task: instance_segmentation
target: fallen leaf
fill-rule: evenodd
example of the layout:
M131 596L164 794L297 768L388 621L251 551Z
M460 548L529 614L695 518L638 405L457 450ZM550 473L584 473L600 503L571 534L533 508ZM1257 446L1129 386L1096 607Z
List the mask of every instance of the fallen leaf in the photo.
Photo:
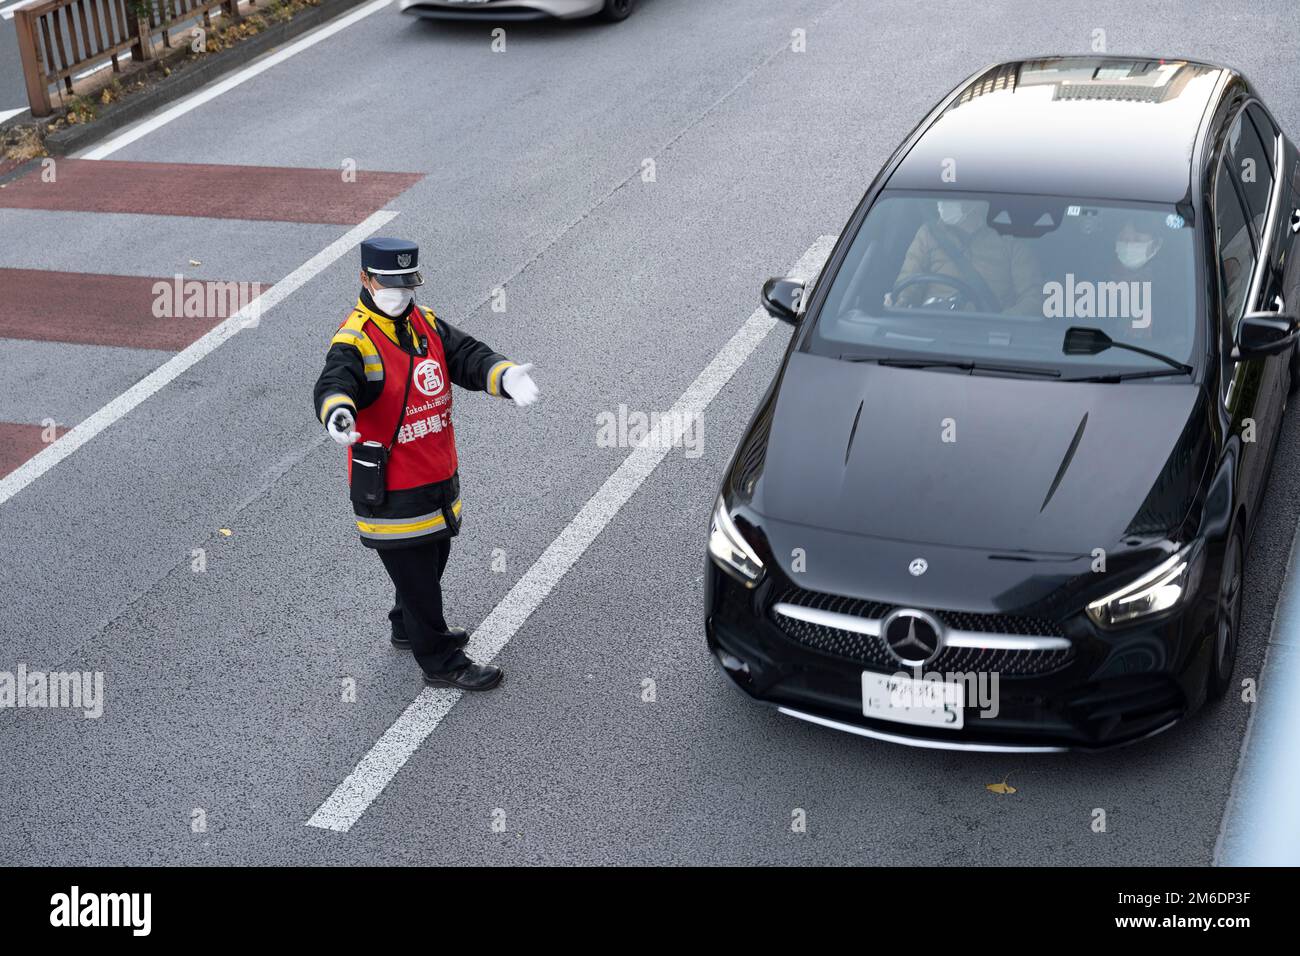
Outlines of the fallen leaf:
M227 537L232 535L232 530L225 528L219 529L220 534Z
M1008 775L1000 782L986 785L986 789L994 793L1001 795L1007 795L1016 793L1018 789L1007 783Z

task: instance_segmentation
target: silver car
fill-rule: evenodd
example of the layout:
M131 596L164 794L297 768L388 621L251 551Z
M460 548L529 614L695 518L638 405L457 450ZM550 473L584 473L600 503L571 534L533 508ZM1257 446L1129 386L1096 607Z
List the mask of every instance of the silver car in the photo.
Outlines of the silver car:
M401 0L400 9L405 13L424 18L456 20L481 20L498 22L529 21L551 19L572 19L597 15L607 20L618 21L629 17L636 4L636 0Z

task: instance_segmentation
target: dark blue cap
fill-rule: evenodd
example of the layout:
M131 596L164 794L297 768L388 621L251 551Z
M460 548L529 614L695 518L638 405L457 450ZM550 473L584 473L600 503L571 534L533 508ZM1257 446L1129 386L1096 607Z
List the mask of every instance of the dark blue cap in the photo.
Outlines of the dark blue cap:
M414 287L424 284L418 268L418 244L409 241L394 238L376 237L361 242L362 268L384 286L395 287Z

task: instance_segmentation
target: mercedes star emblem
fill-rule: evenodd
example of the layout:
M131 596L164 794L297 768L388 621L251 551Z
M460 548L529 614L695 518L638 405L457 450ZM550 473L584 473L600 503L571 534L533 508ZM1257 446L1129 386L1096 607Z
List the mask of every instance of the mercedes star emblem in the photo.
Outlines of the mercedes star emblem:
M902 663L913 666L925 664L937 656L942 646L942 627L939 621L927 613L915 609L903 608L894 611L884 619L881 633L890 652Z
M918 557L912 560L909 565L908 569L911 575L916 576L921 576L928 570L928 562L923 558Z

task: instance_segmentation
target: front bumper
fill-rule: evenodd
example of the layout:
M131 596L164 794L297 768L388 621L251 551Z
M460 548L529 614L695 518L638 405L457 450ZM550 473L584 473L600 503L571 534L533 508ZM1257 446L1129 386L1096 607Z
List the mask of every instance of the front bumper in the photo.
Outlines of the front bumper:
M453 2L446 0L401 0L400 12L427 19L504 22L522 22L587 17L600 12L603 7L603 0L489 0L483 3Z
M892 742L947 749L1031 752L1105 748L1127 744L1167 729L1197 707L1203 698L1214 619L1214 601L1201 590L1177 615L1148 626L1103 633L1080 616L1065 629L1071 645L1070 653L1043 656L1037 666L992 650L986 655L965 651L957 663L967 671L998 671L996 713L989 716L978 706L965 706L963 729L925 727L865 717L862 706L862 672L895 673L906 671L863 637L857 644L841 635L800 631L772 612L772 607L796 585L773 572L754 591L743 588L706 558L706 633L708 646L730 681L752 699L774 706L784 714L836 729ZM926 668L944 671L941 659Z

